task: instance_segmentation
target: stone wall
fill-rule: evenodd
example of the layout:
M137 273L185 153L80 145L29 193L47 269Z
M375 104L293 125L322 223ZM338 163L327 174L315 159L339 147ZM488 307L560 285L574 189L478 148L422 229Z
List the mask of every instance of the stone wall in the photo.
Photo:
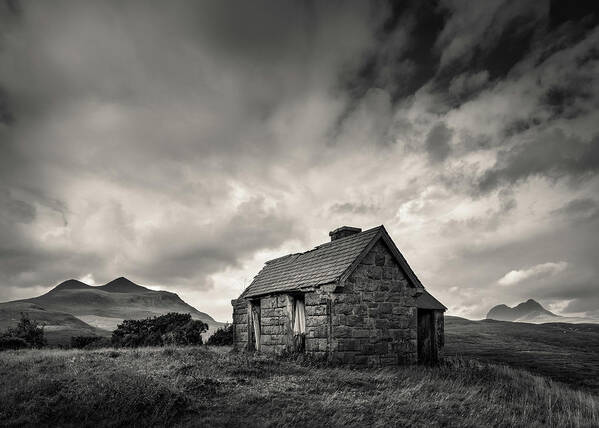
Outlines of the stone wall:
M415 292L384 242L379 240L345 283L344 288L335 292L325 286L319 289L305 293L306 337L305 344L306 352L315 356L350 364L376 366L417 363L417 313L415 303ZM292 296L281 294L261 298L261 350L270 353L280 353L293 350L293 336L290 315ZM247 349L248 333L248 305L244 299L232 300L235 349ZM438 350L443 351L443 315L440 311L440 316L435 316Z
M246 299L235 299L231 301L233 308L233 348L240 351L247 349L248 341L248 305Z
M279 354L288 349L292 342L292 336L290 327L291 321L289 315L289 310L287 306L290 298L288 295L282 294L260 298L261 312L261 350L268 353L274 353Z
M407 279L383 241L380 239L348 279L342 293L332 293L330 355L333 361L359 365L377 366L415 363L417 359L417 316L415 304L415 289L410 287Z
M306 326L306 340L305 344L307 353L311 353L314 357L326 358L330 347L331 330L330 332L331 300L330 294L322 290L318 290L313 292L308 292L304 294L305 304Z

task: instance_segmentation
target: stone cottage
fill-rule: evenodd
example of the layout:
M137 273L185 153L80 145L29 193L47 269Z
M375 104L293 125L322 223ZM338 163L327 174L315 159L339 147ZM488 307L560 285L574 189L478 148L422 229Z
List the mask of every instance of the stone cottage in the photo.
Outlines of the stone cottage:
M444 306L427 292L382 225L362 232L359 228L344 226L329 233L331 241L303 253L291 254L268 261L238 299L233 300L234 349L275 353L292 352L304 352L336 362L373 366L435 362L442 357L444 341Z

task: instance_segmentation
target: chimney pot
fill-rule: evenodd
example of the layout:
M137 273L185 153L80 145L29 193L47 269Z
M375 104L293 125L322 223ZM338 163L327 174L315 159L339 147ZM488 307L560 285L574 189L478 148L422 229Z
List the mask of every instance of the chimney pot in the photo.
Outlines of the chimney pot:
M353 227L347 226L342 226L328 233L331 238L331 242L332 241L339 239L356 234L361 232L363 230L360 228Z

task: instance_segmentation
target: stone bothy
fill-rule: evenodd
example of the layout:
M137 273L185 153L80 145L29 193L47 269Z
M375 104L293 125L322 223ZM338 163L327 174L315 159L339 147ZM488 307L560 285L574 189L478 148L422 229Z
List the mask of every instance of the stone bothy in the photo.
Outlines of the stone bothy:
M329 233L331 241L306 252L288 255L268 261L238 299L232 300L233 312L234 347L238 350L259 351L273 353L304 352L336 362L374 366L435 362L442 357L444 341L444 306L427 292L394 243L383 226L363 231L358 228L344 226Z

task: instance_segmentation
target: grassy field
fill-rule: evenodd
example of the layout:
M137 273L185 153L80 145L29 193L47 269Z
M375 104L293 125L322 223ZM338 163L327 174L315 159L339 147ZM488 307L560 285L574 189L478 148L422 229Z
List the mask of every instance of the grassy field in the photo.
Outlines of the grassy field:
M473 426L599 426L599 398L515 369L454 359L437 368L419 366L382 369L353 369L338 367L328 367L312 363L230 353L223 349L189 348L145 348L134 350L37 350L11 351L0 354L0 421L3 426L241 426Z
M455 317L446 317L446 355L503 364L517 368L521 368L579 388L599 394L599 324L568 324L562 323L540 324L519 323L489 320L473 321Z

